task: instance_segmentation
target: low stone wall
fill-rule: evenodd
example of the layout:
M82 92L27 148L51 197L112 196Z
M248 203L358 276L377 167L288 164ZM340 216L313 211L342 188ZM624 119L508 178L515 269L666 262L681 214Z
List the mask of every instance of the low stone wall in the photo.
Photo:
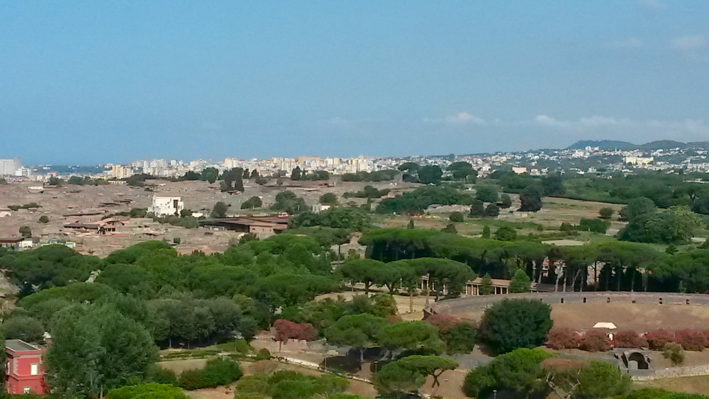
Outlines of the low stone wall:
M666 378L683 377L698 376L709 375L709 365L699 365L697 366L675 367L660 369L646 375L633 375L631 379L638 380L650 380Z
M672 305L695 306L709 306L709 294L690 294L659 292L626 292L608 291L594 292L568 292L534 293L499 295L471 296L460 298L439 301L431 305L423 311L427 314L453 314L462 313L470 309L485 309L500 301L513 298L537 300L550 305L576 303L607 303L650 304L659 306Z

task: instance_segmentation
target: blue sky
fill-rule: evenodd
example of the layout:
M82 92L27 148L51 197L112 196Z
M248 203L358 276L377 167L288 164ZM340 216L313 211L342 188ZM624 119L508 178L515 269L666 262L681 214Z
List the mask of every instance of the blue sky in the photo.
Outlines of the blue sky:
M622 139L638 143L664 138L688 141L709 139L709 2L700 0L580 1L287 1L256 2L220 1L73 1L51 2L22 0L0 2L0 157L21 156L28 164L45 162L83 164L163 157L179 159L310 155L384 155L468 153L566 146L579 139Z

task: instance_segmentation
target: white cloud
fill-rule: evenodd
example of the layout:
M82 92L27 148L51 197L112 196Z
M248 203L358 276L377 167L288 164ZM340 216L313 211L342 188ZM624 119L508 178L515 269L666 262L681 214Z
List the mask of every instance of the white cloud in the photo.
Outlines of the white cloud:
M688 35L686 36L678 37L672 40L672 46L676 49L682 51L692 51L700 49L705 47L709 45L709 41L705 36L701 35Z
M429 123L442 123L451 126L459 126L472 125L483 126L489 124L486 120L480 117L474 115L468 112L459 112L459 113L452 115L447 116L443 118L424 118L424 122Z
M640 6L647 9L655 11L658 11L666 8L666 5L660 0L638 0L637 3Z
M548 126L562 126L568 124L565 122L563 122L552 117L544 114L540 114L535 117L533 121L535 123Z
M570 134L580 137L589 137L615 135L626 137L634 137L638 140L668 138L674 138L687 141L698 140L709 135L709 126L704 121L695 119L677 120L640 120L604 115L594 115L581 117L577 119L564 119L556 118L548 114L539 114L530 119L488 119L465 112L461 112L454 115L442 118L426 118L422 121L426 123L438 124L458 129L462 129L474 126L482 126L489 129L500 129L539 128L545 129L548 134L556 133L565 135Z
M579 124L583 126L612 126L622 124L626 124L630 122L629 120L625 119L618 119L614 117L602 116L597 115L589 117L583 117L578 120Z
M466 112L461 112L455 115L446 117L445 119L447 123L452 124L471 124L482 125L487 124L485 120L479 117L475 116L470 113Z
M619 49L633 49L640 48L644 47L645 43L641 40L637 38L633 37L628 38L619 40L611 42L610 45L611 47Z

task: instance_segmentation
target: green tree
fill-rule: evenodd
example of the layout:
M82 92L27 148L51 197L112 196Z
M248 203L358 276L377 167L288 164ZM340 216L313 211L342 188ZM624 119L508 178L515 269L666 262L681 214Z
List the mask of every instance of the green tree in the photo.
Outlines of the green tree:
M212 184L216 181L219 175L219 170L213 167L206 167L202 172L200 178L201 180L206 181Z
M493 390L508 392L514 394L510 397L528 397L533 396L545 397L548 390L546 379L546 373L541 366L542 361L553 355L541 349L533 349L521 348L494 358L489 364L475 368L468 373L465 379L463 390L467 396L481 398L490 396Z
M454 223L449 223L441 230L444 232L448 233L457 234L457 230Z
M296 194L290 191L286 190L277 194L275 198L275 203L271 207L272 210L281 211L294 215L307 210L307 207L304 200L301 198L296 196Z
M443 173L441 169L438 165L427 165L422 167L418 171L418 177L420 182L424 184L436 184L440 183L441 179Z
M429 323L422 321L410 321L386 325L381 329L377 335L377 342L381 345L391 350L411 351L418 350L428 353L438 354L443 352L445 348L444 343L440 340L437 327Z
M657 212L632 218L624 229L619 232L619 239L627 241L662 243L678 243L680 244L689 242L694 235L696 230L701 226L701 218L685 206L675 206L661 212Z
M409 162L405 162L398 166L398 170L407 172L411 172L415 173L420 169L420 165L418 163L407 161Z
M221 191L225 192L235 190L243 192L244 189L243 184L243 178L244 170L241 168L233 168L229 170L222 173L222 178Z
M199 173L192 171L187 171L180 179L180 180L193 181L199 180L201 179L201 175Z
M509 289L509 293L525 293L530 292L531 286L531 281L529 277L525 271L519 268L515 273L510 282Z
M494 203L498 201L499 197L498 189L494 186L490 185L477 185L476 188L476 199L485 202L490 202Z
M377 334L387 323L386 319L366 313L361 314L342 316L331 326L324 331L324 335L329 344L350 346L359 350L360 354L360 362L364 362L364 350L368 347L374 345L376 341Z
M296 181L301 180L301 177L302 175L300 167L296 166L291 172L290 179Z
M477 172L470 163L462 161L451 163L446 169L451 172L453 178L457 180L466 179L469 177L473 178L477 177Z
M28 226L21 226L19 229L19 231L20 235L24 238L31 238L32 236L32 232L30 227Z
M482 277L481 281L480 292L481 295L491 295L494 291L493 282L492 284L492 279L489 273L487 273Z
M544 343L553 324L550 316L551 306L534 300L518 299L506 299L486 309L481 321L480 334L493 350L499 353L505 353L518 348L533 347L538 346Z
M406 367L395 361L387 364L373 376L373 383L379 394L385 397L400 397L404 394L417 392L420 387L425 383L426 377L416 370Z
M40 223L41 223L45 224L49 222L49 218L45 215L41 215L38 221Z
M541 192L538 187L534 186L529 186L524 189L520 195L521 206L520 207L520 211L526 211L535 212L540 210L542 206Z
M464 215L460 212L452 212L449 216L449 220L452 222L463 222L464 220Z
M483 228L481 235L481 237L485 239L489 239L491 236L490 228L488 225L484 225Z
M150 335L141 325L119 313L113 306L76 305L58 312L53 319L50 329L53 340L47 355L47 375L53 391L71 396L82 396L97 397L101 391L106 391L144 377L148 368L156 359L157 350Z
M496 230L495 235L495 240L506 241L512 241L516 240L517 236L517 232L514 228L507 226L502 226Z
M485 211L484 204L482 201L475 199L477 200L473 200L471 206L469 214L472 217L481 217L485 215Z
M384 263L373 259L358 259L354 260L348 261L338 268L338 272L345 278L356 282L360 282L364 284L365 294L367 296L372 285L382 280L382 274L388 266Z
M20 315L5 320L2 324L2 330L3 334L6 339L20 339L24 341L38 343L42 341L45 330L41 322L33 317Z
M241 208L242 209L251 209L260 208L263 204L261 198L257 196L252 196L247 200L242 203Z
M319 197L319 203L325 205L335 205L338 203L337 196L335 193L326 193Z
M630 377L621 372L616 365L608 362L592 360L588 362L562 359L549 359L542 362L542 366L547 370L547 383L561 398L598 398L617 397L624 394L629 390L631 383Z
M411 230L415 229L414 221L412 217L407 224L407 229Z
M485 216L490 217L495 217L499 216L500 211L498 206L496 204L492 203L486 207L485 212Z
M578 230L598 233L601 234L605 234L607 230L610 226L610 221L601 219L595 219L581 218L580 222L577 228Z
M224 218L227 216L226 214L228 210L228 205L225 203L220 201L216 203L215 204L210 215L213 218Z
M619 213L621 219L628 221L632 220L640 216L649 216L650 214L654 214L657 210L657 208L652 200L644 197L640 197L629 201L628 205L622 208Z
M565 188L562 179L560 175L550 175L542 178L542 186L544 194L548 196L551 195L559 195L565 193Z
M604 207L599 210L599 217L603 219L611 219L612 216L614 212L613 208L608 207Z
M448 370L453 370L458 367L458 363L451 359L438 356L431 356L413 355L397 360L397 362L402 366L414 370L420 374L425 376L429 375L433 377L432 388L441 385L438 379L442 373Z
M465 322L458 322L452 327L444 331L440 331L440 334L446 345L446 353L450 354L463 353L469 353L473 351L476 342L477 332L476 328L472 324Z
M508 194L501 194L500 199L500 207L504 209L509 208L510 208L512 203L511 198Z

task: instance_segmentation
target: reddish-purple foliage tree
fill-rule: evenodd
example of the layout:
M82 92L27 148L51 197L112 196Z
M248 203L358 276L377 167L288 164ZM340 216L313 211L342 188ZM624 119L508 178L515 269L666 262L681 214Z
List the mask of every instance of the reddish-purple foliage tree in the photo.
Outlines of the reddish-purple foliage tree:
M663 329L659 329L647 332L644 336L648 343L650 349L656 350L660 350L668 343L675 342L675 336L673 333Z
M562 327L551 329L549 332L546 346L553 349L577 349L580 345L582 338L578 332L569 328Z
M613 335L613 346L617 348L640 348L647 347L648 343L646 339L633 330L622 330Z
M691 351L703 351L706 345L706 337L701 331L697 330L687 329L682 330L675 331L675 341L683 347L683 349Z
M596 352L603 351L607 351L611 349L611 343L607 333L600 330L588 330L584 335L581 341L580 348L587 351Z
M453 327L462 321L460 319L453 316L442 314L434 314L425 319L426 323L427 322L437 326L440 332L445 332Z
M275 335L274 339L279 342L279 352L281 349L283 343L287 343L289 339L304 340L308 341L313 340L317 337L318 331L309 323L298 323L285 319L279 319L274 322L273 326L275 331Z

